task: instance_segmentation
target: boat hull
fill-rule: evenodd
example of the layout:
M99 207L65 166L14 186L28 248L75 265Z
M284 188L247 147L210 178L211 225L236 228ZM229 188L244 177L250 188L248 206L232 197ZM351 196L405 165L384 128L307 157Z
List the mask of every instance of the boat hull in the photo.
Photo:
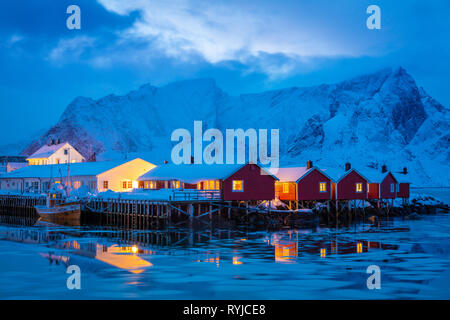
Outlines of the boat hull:
M51 222L59 224L70 225L80 225L81 209L81 205L78 203L74 204L67 204L53 207L41 206L36 206L35 208L40 217L40 220Z

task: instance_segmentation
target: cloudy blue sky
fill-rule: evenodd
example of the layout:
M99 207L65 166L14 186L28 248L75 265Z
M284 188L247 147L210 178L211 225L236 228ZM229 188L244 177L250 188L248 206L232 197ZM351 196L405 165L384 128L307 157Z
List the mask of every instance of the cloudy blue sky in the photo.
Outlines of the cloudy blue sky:
M77 96L99 98L111 93L123 94L145 83L161 85L178 80L203 77L213 78L220 87L231 94L255 92L292 86L305 86L336 82L386 67L402 65L433 97L450 107L450 43L449 0L422 1L418 0L327 0L126 0L28 0L24 1L2 0L0 6L0 125L2 131L0 144L6 144L24 139L55 123L67 105ZM366 8L373 3L381 7L382 30L368 30L366 26ZM81 30L67 30L66 25L66 9L71 3L81 7Z

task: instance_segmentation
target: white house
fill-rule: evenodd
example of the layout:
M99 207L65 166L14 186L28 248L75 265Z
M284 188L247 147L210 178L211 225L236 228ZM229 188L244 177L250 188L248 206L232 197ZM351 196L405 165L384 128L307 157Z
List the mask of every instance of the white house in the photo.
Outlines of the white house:
M0 189L3 191L26 193L45 193L53 183L62 183L65 185L70 185L75 189L85 186L93 193L101 192L109 190L120 192L126 192L138 187L137 179L142 175L156 166L142 159L137 158L133 160L110 161L98 162L86 162L67 164L43 165L35 165L29 166L7 173L0 175Z
M26 161L26 157L22 156L0 156L0 174L1 174L13 171L26 166L28 165L28 162Z
M41 165L56 164L73 163L77 163L85 161L85 158L73 147L67 142L63 143L56 143L56 145L53 141L48 144L43 146L34 153L27 158L29 165Z

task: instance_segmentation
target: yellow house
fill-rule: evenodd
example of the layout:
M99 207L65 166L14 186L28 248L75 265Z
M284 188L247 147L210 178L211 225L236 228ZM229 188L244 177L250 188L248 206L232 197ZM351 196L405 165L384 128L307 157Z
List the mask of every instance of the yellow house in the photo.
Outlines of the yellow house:
M63 143L56 143L51 142L51 143L43 146L30 156L27 159L29 165L41 165L56 164L73 163L77 163L85 161L85 158L73 147L67 142Z

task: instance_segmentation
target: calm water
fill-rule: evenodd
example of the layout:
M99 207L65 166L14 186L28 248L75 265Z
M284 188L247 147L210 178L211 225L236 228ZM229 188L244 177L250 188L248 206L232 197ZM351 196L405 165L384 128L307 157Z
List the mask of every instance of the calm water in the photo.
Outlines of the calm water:
M397 220L383 221L376 225L360 223L337 229L322 228L287 230L279 232L254 232L221 230L194 232L177 228L168 232L121 231L96 228L72 228L43 225L25 226L8 224L3 221L0 225L0 298L5 299L257 299L405 299L450 299L450 215L423 216L420 220ZM381 290L368 290L366 284L367 276L366 269L369 265L378 265L381 269ZM67 265L78 265L81 270L81 290L67 290Z

